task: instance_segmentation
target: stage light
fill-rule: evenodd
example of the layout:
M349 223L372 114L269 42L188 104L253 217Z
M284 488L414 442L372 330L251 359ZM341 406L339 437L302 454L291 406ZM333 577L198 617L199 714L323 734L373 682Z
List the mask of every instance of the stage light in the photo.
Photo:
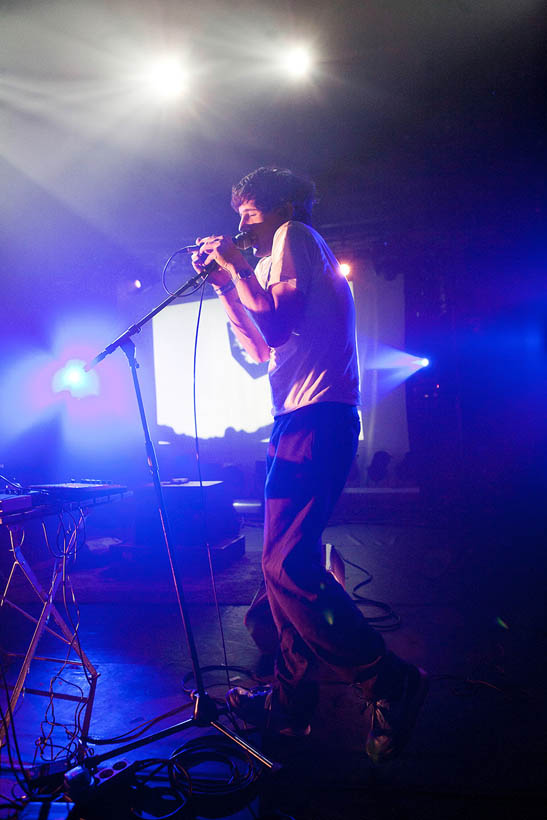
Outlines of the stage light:
M341 272L347 279L351 273L351 266L349 263L341 262L339 266L340 274Z
M418 360L421 367L427 367L430 363L429 359L427 358L422 358Z
M98 375L94 372L86 373L84 369L85 362L78 359L72 359L67 362L64 367L56 371L52 379L51 385L53 392L58 393L65 391L69 392L72 396L79 399L91 395L97 395L99 391Z
M177 57L171 56L164 56L150 62L144 72L143 78L151 94L162 100L170 100L178 98L186 90L188 77L186 72L181 62Z
M71 387L78 388L83 384L84 380L84 374L82 370L77 364L72 364L64 368L64 381L68 387L73 388Z
M117 297L121 300L125 300L139 296L151 289L152 285L147 279L143 279L139 277L133 278L128 277L119 280L116 286Z
M308 48L304 46L294 46L288 50L283 59L283 65L289 76L296 80L303 79L309 75L313 66L313 58Z

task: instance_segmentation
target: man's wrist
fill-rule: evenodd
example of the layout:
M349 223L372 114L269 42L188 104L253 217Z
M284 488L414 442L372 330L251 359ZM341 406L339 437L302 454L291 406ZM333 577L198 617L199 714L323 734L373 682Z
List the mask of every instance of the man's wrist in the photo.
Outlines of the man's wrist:
M225 283L225 284L221 286L213 285L214 290L217 296L221 296L226 294L230 291L235 288L235 283L232 278Z
M232 266L232 278L236 280L244 281L250 278L254 273L253 267L249 265L243 266Z

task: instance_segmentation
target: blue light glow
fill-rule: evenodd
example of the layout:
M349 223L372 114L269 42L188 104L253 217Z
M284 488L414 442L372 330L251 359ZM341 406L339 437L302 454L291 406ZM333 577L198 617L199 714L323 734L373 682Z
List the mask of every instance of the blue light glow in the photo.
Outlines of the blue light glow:
M80 399L87 396L99 394L99 380L96 372L92 371L88 373L84 372L85 361L77 359L71 359L59 370L54 373L51 384L53 392L58 393L63 391L67 391L74 397Z

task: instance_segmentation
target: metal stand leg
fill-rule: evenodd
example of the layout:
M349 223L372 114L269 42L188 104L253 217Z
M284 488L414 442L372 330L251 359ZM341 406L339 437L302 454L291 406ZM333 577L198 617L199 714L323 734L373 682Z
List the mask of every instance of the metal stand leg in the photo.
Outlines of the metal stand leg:
M11 717L22 693L41 695L85 704L85 708L79 754L79 758L84 759L98 674L78 643L74 644L74 634L54 604L55 597L63 574L63 557L56 558L49 590L45 591L22 553L21 543L15 544L14 531L10 528L11 549L14 557L12 567L0 603L0 609L7 605L36 624L26 654L7 652L8 656L23 658L19 673L10 698L10 708L6 711L5 720L0 726L0 746L5 740ZM88 697L80 697L25 687L25 681L30 670L31 663L34 659L82 667L90 680ZM42 606L38 619L9 599L8 595L17 567L22 572ZM46 631L65 644L77 654L79 660L38 657L36 653L40 640ZM50 628L48 624L51 616L61 633Z

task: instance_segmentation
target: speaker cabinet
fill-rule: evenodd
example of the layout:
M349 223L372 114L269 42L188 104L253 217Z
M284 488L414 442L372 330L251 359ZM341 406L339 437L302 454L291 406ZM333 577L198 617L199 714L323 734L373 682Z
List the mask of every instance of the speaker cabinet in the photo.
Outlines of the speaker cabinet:
M174 546L184 548L201 547L206 541L211 545L233 538L239 533L239 522L233 507L233 500L223 481L203 481L203 490L198 481L189 481L185 483L162 482L163 494L172 532ZM163 544L163 539L155 492L151 484L135 491L136 519L136 543L145 546Z

